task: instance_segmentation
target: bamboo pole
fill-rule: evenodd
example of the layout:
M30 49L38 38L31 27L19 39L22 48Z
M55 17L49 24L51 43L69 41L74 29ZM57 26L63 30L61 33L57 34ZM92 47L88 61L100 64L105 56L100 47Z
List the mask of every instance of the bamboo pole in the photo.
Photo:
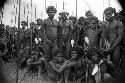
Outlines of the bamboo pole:
M103 22L104 20L104 0L103 1Z
M36 18L36 3L35 5L35 20Z
M32 31L33 33L32 28L31 26L31 52L32 50L32 43L33 37L32 39L33 34ZM32 22L32 0L31 1L31 24Z
M77 18L77 0L76 1L76 20Z
M17 69L16 73L17 71L16 79L16 83L18 83L18 62L20 53L19 55L20 51L20 48L19 50L20 44L19 36L20 32L20 8L21 0L19 0L19 8L18 21L18 35L17 40L18 50L17 63L16 61L17 65Z

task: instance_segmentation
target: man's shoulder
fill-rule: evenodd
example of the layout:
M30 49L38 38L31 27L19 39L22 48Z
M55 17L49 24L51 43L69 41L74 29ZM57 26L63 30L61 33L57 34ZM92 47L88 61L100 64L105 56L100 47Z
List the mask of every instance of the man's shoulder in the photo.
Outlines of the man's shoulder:
M73 22L71 20L67 20L67 22L71 24Z
M45 19L41 22L44 23L48 21L48 19Z
M99 24L103 26L105 26L106 25L106 21L100 21L100 23Z
M59 23L59 21L55 19L53 19L53 22L57 24Z
M55 19L52 19L57 22L59 22Z
M122 22L117 20L114 21L116 26L120 27L123 26Z

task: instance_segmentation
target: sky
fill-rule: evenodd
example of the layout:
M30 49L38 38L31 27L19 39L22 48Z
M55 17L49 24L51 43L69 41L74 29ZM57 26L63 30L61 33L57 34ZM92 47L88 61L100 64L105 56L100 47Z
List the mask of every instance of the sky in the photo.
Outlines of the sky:
M76 0L36 0L32 0L32 8L31 5L31 0L21 0L21 13L20 11L21 22L22 20L26 21L27 20L27 16L28 16L28 20L29 24L32 20L32 22L36 22L35 19L37 18L47 19L46 18L48 17L45 10L46 8L47 7L51 5L55 6L57 9L57 14L55 15L55 19L58 19L58 15L63 9L63 1L64 3L64 11L65 9L68 13L69 11L69 16L76 16ZM81 16L85 16L85 11L89 10L89 9L93 11L94 15L98 17L99 20L103 20L103 13L104 9L110 6L116 8L116 11L122 10L121 6L120 5L117 1L118 0L77 0L77 17L79 18ZM18 24L18 8L19 10L17 2L19 0L8 0L4 5L3 15L2 22L6 25L17 26ZM36 6L36 18L35 17L35 4ZM24 13L24 5L25 7L25 16ZM16 6L17 8L17 14L16 11ZM45 6L45 1L46 1L46 5ZM27 9L27 5L28 3L28 7ZM29 10L29 15L28 13ZM16 16L16 21L15 19ZM14 6L15 4L15 8Z

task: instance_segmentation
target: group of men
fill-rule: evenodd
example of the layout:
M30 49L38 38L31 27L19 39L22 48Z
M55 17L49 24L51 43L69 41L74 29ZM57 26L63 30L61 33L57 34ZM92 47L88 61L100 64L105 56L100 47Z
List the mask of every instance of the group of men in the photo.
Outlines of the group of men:
M99 21L97 17L93 15L92 11L87 11L86 14L86 18L84 17L80 17L77 21L77 17L72 17L68 18L69 14L68 12L64 11L60 12L59 15L59 21L57 21L54 17L57 11L55 7L54 6L51 6L47 7L46 12L48 14L48 18L43 20L39 19L37 20L37 24L36 26L34 22L30 23L30 28L26 29L27 22L23 21L21 22L22 27L19 33L20 49L20 51L24 51L28 49L28 50L33 51L38 47L43 50L38 52L42 52L41 57L40 57L36 59L36 56L32 56L31 58L26 61L28 65L33 66L35 65L33 64L38 65L39 71L39 75L40 73L43 68L48 71L46 71L49 79L56 83L58 81L62 83L63 82L67 83L72 82L76 82L82 83L88 81L88 83L96 83L95 76L91 75L92 72L93 71L89 70L88 77L86 73L87 68L88 68L86 64L90 65L91 64L95 64L99 63L100 57L101 59L99 52L101 51L105 52L105 56L110 54L110 58L111 59L107 60L106 65L107 69L105 73L108 73L109 75L105 74L104 77L105 78L110 77L110 81L115 79L112 78L120 79L119 73L123 72L124 74L124 60L121 56L121 50L120 45L121 47L121 41L123 40L123 36L124 28L121 20L122 16L116 19L116 12L115 8L109 7L104 10L105 21ZM39 41L39 45L38 46L35 40ZM125 48L123 47L122 48L123 51ZM122 54L123 57L125 55L123 54ZM44 61L44 65L43 67L43 63ZM3 41L2 39L1 42ZM109 78L108 79L109 82Z

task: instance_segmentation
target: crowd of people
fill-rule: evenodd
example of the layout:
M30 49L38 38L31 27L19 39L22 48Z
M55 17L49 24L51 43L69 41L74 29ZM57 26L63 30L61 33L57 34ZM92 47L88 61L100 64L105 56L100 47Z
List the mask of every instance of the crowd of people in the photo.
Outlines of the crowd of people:
M0 58L1 64L4 62L8 61L10 59L16 58L20 58L20 69L26 69L27 70L22 77L25 77L25 75L28 71L33 70L38 71L39 76L41 76L41 73L46 73L49 80L53 81L55 83L59 82L62 83L70 83L68 82L75 83L75 82L82 83L86 82L89 83L96 83L97 79L96 80L96 75L97 71L101 73L101 77L100 81L104 83L113 83L117 82L120 83L120 79L124 76L125 72L125 67L124 69L125 64L124 49L125 51L124 38L124 23L125 17L122 15L123 11L119 13L117 13L115 8L109 7L104 10L104 14L105 20L101 22L89 9L86 13L86 17L81 16L78 20L75 16L70 16L69 18L69 14L67 11L63 11L59 13L59 18L58 16L59 21L57 21L54 17L57 11L55 7L53 6L48 6L46 10L47 15L48 13L48 18L43 20L39 18L40 19L36 19L37 23L33 22L30 23L30 28L27 28L27 22L22 20L21 25L22 26L19 30L17 27L4 26L6 25L2 24L0 26ZM98 70L95 72L96 68Z

